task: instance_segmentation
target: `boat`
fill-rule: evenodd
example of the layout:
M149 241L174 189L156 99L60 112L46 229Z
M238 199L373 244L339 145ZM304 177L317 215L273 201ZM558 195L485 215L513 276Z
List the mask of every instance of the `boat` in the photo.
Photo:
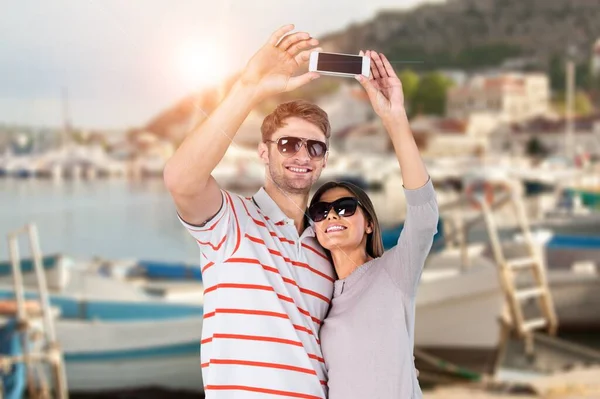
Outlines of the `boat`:
M427 259L416 296L415 346L421 351L478 373L491 373L495 365L501 334L499 319L502 313L504 298L498 280L498 273L495 263L484 254L485 249L484 245L470 245L463 254L459 248L447 248L431 254Z
M62 346L66 364L67 379L72 392L108 391L152 387L191 391L203 391L200 363L200 338L202 327L203 310L201 306L146 301L142 302L86 300L52 297L51 304L61 304L61 310L85 308L85 312L77 312L61 316L56 323L57 336Z
M67 381L71 392L107 392L129 389L153 387L201 392L203 388L199 356L203 314L202 301L183 303L154 295L131 283L108 277L69 262L62 256L54 255L43 258L46 274L62 275L62 286L49 286L50 304L59 310L59 316L55 322L57 338L61 345L66 365ZM34 300L31 261L22 261L26 298ZM15 297L11 277L4 274L0 278L0 299L9 299ZM2 264L0 270L6 272L6 264Z
M564 190L546 201L551 203L550 209L545 209L540 217L532 223L532 229L537 230L551 230L554 234L568 236L574 235L585 236L593 236L600 237L600 213L598 204L600 204L600 195L598 202L594 199L584 198L584 193L576 193L570 190Z
M505 295L498 280L498 268L488 245L484 243L471 243L460 248L444 247L428 256L416 297L415 348L417 366L423 375L423 381L479 381L486 376L493 375L500 381L518 382L523 375L538 375L578 365L600 364L600 352L535 331L532 338L538 355L530 365L522 339L506 331L505 318ZM554 238L545 244L547 280L557 317L559 334L567 333L600 331L600 317L597 310L600 306L600 275L595 262L588 260L586 253L572 254L573 246L578 245L586 250L599 244L600 240L576 237L567 242L562 238ZM524 258L524 243L518 238L502 244L506 259ZM533 300L523 303L523 312L528 320L539 315L539 307ZM517 277L517 284L531 286L533 281L521 275ZM600 251L595 251L596 260L600 255Z
M399 237L404 227L404 221L394 226L393 226L382 229L382 238L384 249L386 250L390 249L396 245ZM432 251L435 252L443 249L444 245L444 222L442 218L438 219L437 232L434 236L434 239L432 247Z

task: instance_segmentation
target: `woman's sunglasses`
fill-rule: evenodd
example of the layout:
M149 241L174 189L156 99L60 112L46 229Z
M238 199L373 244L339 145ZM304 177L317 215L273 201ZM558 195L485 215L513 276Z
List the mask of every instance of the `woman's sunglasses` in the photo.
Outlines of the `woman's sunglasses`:
M277 147L280 154L287 158L292 156L299 152L301 148L305 145L308 153L311 159L322 159L325 155L327 151L327 145L323 142L316 140L287 136L283 136L276 140L265 140L265 143L277 143Z
M357 198L351 197L343 197L331 202L318 202L309 207L308 213L310 218L315 222L320 222L326 219L331 209L334 209L337 215L341 217L349 217L354 215L358 206L361 205Z

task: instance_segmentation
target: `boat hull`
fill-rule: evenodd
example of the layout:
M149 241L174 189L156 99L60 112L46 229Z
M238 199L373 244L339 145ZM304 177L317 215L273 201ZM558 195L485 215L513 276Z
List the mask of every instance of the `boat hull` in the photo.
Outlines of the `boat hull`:
M457 251L447 250L437 255L432 255L423 274L417 296L415 328L415 346L428 353L455 364L480 372L487 372L493 369L501 332L501 326L499 322L503 304L503 295L498 284L497 271L489 260L479 257L474 257L472 267L462 270L456 265L461 262Z

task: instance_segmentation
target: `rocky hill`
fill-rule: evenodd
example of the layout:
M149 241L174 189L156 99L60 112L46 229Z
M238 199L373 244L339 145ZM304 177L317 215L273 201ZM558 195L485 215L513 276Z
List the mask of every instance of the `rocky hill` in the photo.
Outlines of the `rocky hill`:
M570 44L578 50L576 56L579 63L588 62L593 44L600 35L600 0L449 0L441 4L427 4L411 10L388 10L380 12L371 20L361 24L355 24L344 30L322 37L325 49L356 54L360 49L371 48L384 52L395 61L397 68L403 68L402 62L414 69L458 68L469 70L493 66L497 67L506 61L536 69L546 69L552 56L564 57Z

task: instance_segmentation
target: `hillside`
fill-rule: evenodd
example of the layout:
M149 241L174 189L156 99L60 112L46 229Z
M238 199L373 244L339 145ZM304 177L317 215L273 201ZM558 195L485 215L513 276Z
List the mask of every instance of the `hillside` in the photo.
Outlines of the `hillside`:
M594 41L600 36L600 1L596 0L449 0L445 3L424 5L411 10L388 10L380 12L371 20L323 37L322 42L327 50L356 53L361 49L372 48L386 53L399 70L406 66L415 69L459 68L469 70L500 65L505 61L518 58L527 62L527 67L534 69L547 69L552 56L564 56L568 45L573 44L578 50L578 63L588 63Z
M320 38L322 46L326 51L356 53L361 49L373 49L384 52L398 70L409 68L419 71L454 68L471 71L510 64L517 68L548 71L552 88L561 90L564 86L564 59L569 43L577 48L577 87L590 89L588 67L593 44L600 35L600 0L448 0L441 4L427 4L411 10L388 10L380 12L371 20L361 24L355 24ZM193 127L202 122L218 103L220 96L216 88L211 88L183 99L151 120L143 129L179 143ZM295 98L304 98L312 100L336 90L337 82L329 78L313 83L309 87L271 99L258 107L258 115L269 112L277 103ZM224 84L225 92L237 77L233 76Z

